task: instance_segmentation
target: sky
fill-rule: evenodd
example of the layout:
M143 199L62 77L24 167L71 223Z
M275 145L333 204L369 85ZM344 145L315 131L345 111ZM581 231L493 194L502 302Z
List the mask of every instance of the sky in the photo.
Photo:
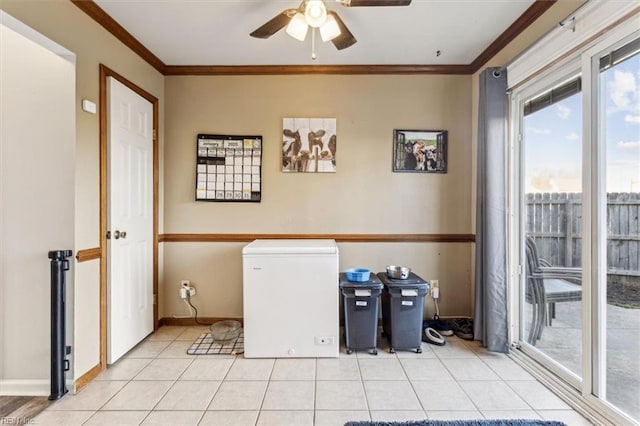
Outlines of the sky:
M582 154L582 94L579 93L525 117L524 121L525 161L525 192L581 192ZM599 126L603 130L606 147L606 176L607 192L640 192L640 53L601 73L600 88L604 102L604 114Z

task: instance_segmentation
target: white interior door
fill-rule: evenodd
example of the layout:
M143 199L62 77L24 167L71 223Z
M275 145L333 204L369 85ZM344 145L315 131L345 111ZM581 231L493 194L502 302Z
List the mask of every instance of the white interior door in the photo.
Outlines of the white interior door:
M107 163L108 177L107 228L111 236L107 241L108 270L107 275L107 363L112 364L153 331L153 127L153 107L151 103L110 76L108 82L108 154Z

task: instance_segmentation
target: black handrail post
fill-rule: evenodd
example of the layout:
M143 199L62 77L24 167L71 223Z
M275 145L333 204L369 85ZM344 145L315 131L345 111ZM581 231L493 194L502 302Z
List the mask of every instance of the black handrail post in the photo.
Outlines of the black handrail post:
M59 399L67 393L65 378L65 371L69 371L69 365L68 361L65 357L71 350L65 346L65 273L69 268L69 261L66 259L72 255L72 250L48 251L48 258L50 259L51 277L51 393L48 399L53 400Z

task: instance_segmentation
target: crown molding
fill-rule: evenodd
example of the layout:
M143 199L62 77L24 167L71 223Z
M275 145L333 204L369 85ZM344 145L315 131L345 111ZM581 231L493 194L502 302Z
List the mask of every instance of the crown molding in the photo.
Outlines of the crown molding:
M471 74L470 70L468 65L422 65L416 64L414 65L253 65L231 66L178 66L170 65L165 68L164 75L292 75L313 74L360 75L373 74L377 75L404 74Z
M556 0L536 0L528 9L493 42L469 65L472 74L476 72L494 56L509 44L513 40L548 10L552 6L558 1Z
M166 66L155 54L148 49L130 33L95 3L91 0L69 0L75 5L108 31L159 72L163 74Z
M225 66L215 65L167 65L148 49L92 0L69 0L129 48L162 74L174 76L181 75L199 76L212 75L318 75L322 74L353 75L430 75L438 74L467 75L475 73L490 59L534 22L552 6L558 0L537 0L510 26L495 40L470 64L450 65L435 65L421 64L405 65L401 64L385 65L232 65Z

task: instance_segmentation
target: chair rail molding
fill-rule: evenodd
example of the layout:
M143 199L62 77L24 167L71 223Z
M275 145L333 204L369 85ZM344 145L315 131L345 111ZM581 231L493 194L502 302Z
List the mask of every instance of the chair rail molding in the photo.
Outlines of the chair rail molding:
M170 234L159 234L159 242L171 243L180 242L249 242L258 239L332 239L338 242L394 243L470 243L475 242L475 234L265 234Z

